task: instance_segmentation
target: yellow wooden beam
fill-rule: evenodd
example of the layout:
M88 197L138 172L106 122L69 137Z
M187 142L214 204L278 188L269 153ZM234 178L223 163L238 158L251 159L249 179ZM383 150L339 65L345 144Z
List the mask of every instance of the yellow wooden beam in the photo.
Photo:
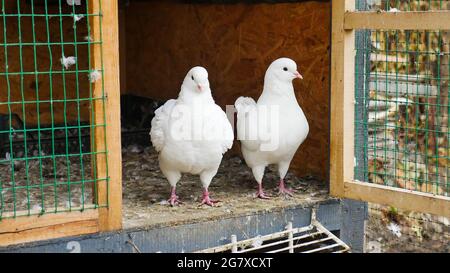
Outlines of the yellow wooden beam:
M108 177L108 181L102 180L97 183L98 196L96 201L101 205L108 204L108 207L101 207L99 210L100 231L107 231L116 230L122 228L122 174L120 108L120 81L119 58L119 42L118 1L90 0L90 10L91 14L96 14L101 13L101 17L93 17L91 20L91 25L93 40L98 41L102 40L102 44L93 44L93 69L99 70L103 67L103 78L95 82L94 87L93 96L98 98L102 96L104 91L105 100L95 100L94 105L95 116L94 120L95 124L106 124L106 128L99 126L94 129L95 137L95 151L100 152L107 150L107 154L102 153L96 154L96 170L97 178L102 179Z
M355 181L345 181L344 186L344 196L347 198L386 205L409 211L413 211L429 213L446 217L450 217L450 197L441 196L398 188L380 185L371 183Z
M5 246L50 239L95 233L99 231L98 210L87 210L83 212L76 211L42 215L36 216L23 216L16 218L6 219L0 220L0 246Z
M344 15L344 29L348 30L357 29L370 29L377 30L381 29L386 30L441 30L450 29L450 11L423 11L401 12L387 12L365 11L355 12L357 11L347 11Z
M331 139L330 146L330 190L332 195L337 196L343 196L343 183L346 178L353 178L354 138L354 83L355 53L354 46L355 36L354 31L346 31L343 24L345 11L354 7L355 1L336 0L332 2L332 44L331 55L332 59L331 64L331 104L330 109L331 113L330 128Z

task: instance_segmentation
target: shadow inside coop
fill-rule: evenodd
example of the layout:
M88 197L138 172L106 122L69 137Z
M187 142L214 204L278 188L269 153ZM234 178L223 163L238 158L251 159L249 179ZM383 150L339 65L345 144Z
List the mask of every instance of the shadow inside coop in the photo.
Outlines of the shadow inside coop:
M289 172L286 179L289 186L296 190L295 197L287 199L277 195L278 175L276 169L271 167L267 169L264 179L264 186L268 194L274 197L269 200L261 200L254 197L257 185L251 171L240 157L229 152L224 157L222 163L210 186L211 198L222 201L215 207L199 206L202 192L202 188L198 176L184 174L177 186L177 192L183 204L171 208L167 202L170 192L170 185L159 169L158 160L158 155L151 145L149 134L151 123L155 110L165 102L130 95L123 95L121 99L122 107L122 148L123 182L123 210L124 228L151 226L170 225L194 222L202 220L241 215L259 211L269 211L274 209L311 204L322 201L328 198L327 184L312 177L307 176L300 178Z

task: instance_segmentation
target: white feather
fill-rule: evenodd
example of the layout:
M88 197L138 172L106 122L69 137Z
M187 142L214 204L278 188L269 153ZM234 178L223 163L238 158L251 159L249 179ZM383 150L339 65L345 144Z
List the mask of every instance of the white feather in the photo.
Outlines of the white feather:
M157 152L160 152L164 148L165 142L165 135L168 130L168 125L170 117L172 110L176 103L176 99L172 99L167 101L164 105L160 107L155 111L155 115L151 122L151 132L150 130L151 141Z
M91 83L95 83L97 81L101 78L101 73L97 70L92 70L89 74L88 76L89 80Z
M395 236L400 237L401 237L402 233L401 235L401 230L400 226L392 222L387 226L387 227L389 231L391 231Z
M61 64L66 68L64 69L69 69L72 65L76 64L76 62L77 58L72 56L67 57L63 56L62 56L61 60L60 58Z
M77 22L84 18L84 15L80 14L73 14L74 22Z

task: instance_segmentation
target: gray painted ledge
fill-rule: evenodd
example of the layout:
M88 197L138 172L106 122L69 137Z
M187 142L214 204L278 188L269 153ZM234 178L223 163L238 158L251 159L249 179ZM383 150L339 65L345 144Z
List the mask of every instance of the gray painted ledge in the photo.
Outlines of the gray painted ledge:
M66 253L71 252L94 253L131 253L135 252L152 253L158 252L167 253L173 253L192 252L228 243L232 234L237 235L238 240L271 233L283 230L288 222L292 222L295 228L310 225L312 208L316 208L316 218L330 231L337 232L340 238L352 248L352 252L362 252L364 248L364 227L367 211L367 204L362 202L333 199L306 206L292 207L269 212L263 211L249 215L231 217L215 220L173 226L155 227L143 227L123 230L115 232L103 233L50 240L19 245L4 248L0 248L0 252L21 253Z

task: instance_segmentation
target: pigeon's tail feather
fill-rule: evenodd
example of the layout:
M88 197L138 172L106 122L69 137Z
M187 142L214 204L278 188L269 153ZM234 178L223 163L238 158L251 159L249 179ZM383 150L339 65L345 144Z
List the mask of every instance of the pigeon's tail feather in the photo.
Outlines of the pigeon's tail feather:
M256 107L256 103L255 100L249 97L240 97L236 100L235 105L235 107L238 113L245 113L251 110L252 108Z

